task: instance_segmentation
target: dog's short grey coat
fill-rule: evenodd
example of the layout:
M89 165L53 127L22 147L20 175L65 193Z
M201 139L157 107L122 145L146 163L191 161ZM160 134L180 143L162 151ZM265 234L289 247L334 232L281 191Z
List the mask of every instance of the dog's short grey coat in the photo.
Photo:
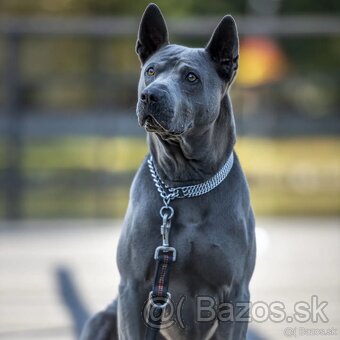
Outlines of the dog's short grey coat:
M151 4L147 8L141 21L136 49L142 64L138 93L137 115L139 122L148 132L148 145L161 178L170 186L197 184L209 179L221 168L233 150L236 138L233 114L228 91L236 73L238 58L238 39L236 26L232 16L225 16L215 30L206 48L191 48L170 44L165 22L157 5ZM247 322L197 322L195 309L198 295L213 297L217 304L226 302L249 301L248 287L255 264L255 249L254 218L250 203L247 183L236 154L234 164L228 176L217 188L202 196L175 200L171 204L176 211L172 221L171 244L177 249L178 257L172 268L169 289L175 302L185 295L185 301L181 314L185 326L183 330L176 324L161 331L161 337L177 340L184 339L246 339ZM161 244L159 229L161 223L159 212L162 202L150 175L145 159L135 177L131 188L129 204L121 234L117 254L117 262L121 277L118 299L104 311L96 315L87 323L82 336L83 340L125 339L132 340L143 339L146 329L142 315L142 310L151 288L155 265L153 257L155 248Z

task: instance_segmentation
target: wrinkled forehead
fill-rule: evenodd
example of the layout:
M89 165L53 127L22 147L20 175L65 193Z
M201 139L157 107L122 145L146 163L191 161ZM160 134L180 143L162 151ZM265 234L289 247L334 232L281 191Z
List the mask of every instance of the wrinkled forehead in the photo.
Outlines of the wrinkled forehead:
M185 66L201 69L199 70L203 71L207 66L209 69L209 59L204 49L202 48L190 48L178 45L166 45L154 54L145 64L148 65L154 63L164 67L165 68L171 68Z

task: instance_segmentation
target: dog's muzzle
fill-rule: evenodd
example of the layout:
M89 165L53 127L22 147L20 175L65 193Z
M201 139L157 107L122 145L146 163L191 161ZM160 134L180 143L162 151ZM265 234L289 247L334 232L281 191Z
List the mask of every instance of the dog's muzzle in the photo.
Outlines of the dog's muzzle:
M153 132L161 134L165 138L181 135L184 131L184 129L179 129L173 125L174 114L171 96L165 88L161 86L149 86L141 92L137 107L137 115L140 126L144 127L147 132Z
M163 112L170 111L165 109L168 105L168 101L166 91L156 87L148 88L144 89L140 95L137 111L139 123L141 126L145 127L147 131L166 131L166 121L170 118L165 116ZM162 113L165 117L160 117Z

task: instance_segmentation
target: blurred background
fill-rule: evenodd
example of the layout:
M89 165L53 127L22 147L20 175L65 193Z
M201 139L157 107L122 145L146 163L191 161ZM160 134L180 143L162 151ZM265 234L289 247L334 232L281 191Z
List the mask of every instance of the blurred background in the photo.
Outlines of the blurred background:
M117 273L114 267L114 248L127 204L129 187L134 174L147 151L144 130L139 127L135 115L136 96L140 65L134 50L139 19L148 1L86 0L0 0L0 241L2 256L0 260L0 338L7 339L68 339L79 333L82 323L89 313L109 302L116 291ZM330 312L340 332L340 281L338 272L340 264L340 111L340 2L336 0L214 0L206 1L178 0L157 0L168 22L171 42L197 47L204 46L221 17L229 12L236 18L240 36L240 63L238 75L231 92L238 133L237 150L249 182L254 210L258 218L259 268L254 278L254 294L257 299L290 297L290 301L308 297L304 294L325 292L333 302ZM284 325L266 324L254 325L254 338L282 339ZM290 268L290 273L278 275L278 263ZM312 284L316 276L322 281Z

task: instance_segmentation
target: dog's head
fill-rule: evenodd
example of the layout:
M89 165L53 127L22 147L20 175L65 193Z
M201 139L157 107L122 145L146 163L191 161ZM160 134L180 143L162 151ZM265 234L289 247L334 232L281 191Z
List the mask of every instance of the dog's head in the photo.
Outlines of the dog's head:
M206 127L216 120L220 111L222 98L227 95L227 91L235 76L238 63L238 38L236 25L234 19L228 15L223 18L213 33L210 40L205 48L190 48L169 43L167 27L160 10L155 4L150 4L145 11L140 24L136 49L142 65L141 75L138 90L137 114L140 125L150 132L156 132L165 138L184 134L196 128Z

